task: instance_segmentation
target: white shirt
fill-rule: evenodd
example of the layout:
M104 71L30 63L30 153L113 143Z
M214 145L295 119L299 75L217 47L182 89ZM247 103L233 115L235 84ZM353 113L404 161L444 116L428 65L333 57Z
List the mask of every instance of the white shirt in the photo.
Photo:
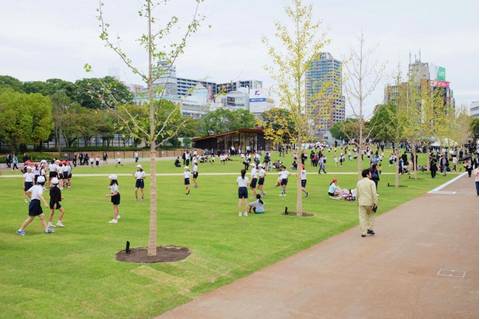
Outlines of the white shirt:
M266 172L262 167L259 171L258 176L261 178L265 177L266 173Z
M255 178L259 177L257 175L257 170L254 166L251 170L251 175L252 179Z
M189 179L191 174L190 173L189 171L185 171L184 173L184 177L185 179Z
M279 173L281 179L288 179L289 172L286 170L282 171L281 170L280 175Z
M238 175L237 180L238 187L247 187L248 183L248 177L242 178L240 175L239 177Z
M306 180L307 178L307 174L306 170L301 170L300 175L301 180Z
M33 200L35 199L40 200L41 196L43 193L43 186L39 185L34 185L27 191L30 192L31 192L31 199Z
M136 171L135 173L135 177L137 180L144 179L145 175L145 172L143 171Z
M119 188L118 184L114 184L110 186L110 190L112 194L117 193L119 192Z
M192 170L194 172L198 172L198 165L193 165Z
M53 164L49 164L48 168L50 172L56 172L57 170L57 166L54 162Z
M69 165L65 165L64 167L63 165L63 173L69 173L70 171L71 170Z
M28 173L26 173L22 176L24 176L24 181L27 182L33 182L34 180L34 176L36 176L32 173L26 172Z

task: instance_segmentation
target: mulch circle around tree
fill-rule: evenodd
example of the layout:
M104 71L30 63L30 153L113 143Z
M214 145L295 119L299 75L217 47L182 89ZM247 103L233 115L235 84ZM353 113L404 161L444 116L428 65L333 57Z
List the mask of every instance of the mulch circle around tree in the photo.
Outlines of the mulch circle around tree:
M192 253L189 249L185 247L169 246L158 246L157 249L157 256L147 256L147 248L142 247L140 248L132 248L128 254L127 254L125 250L119 251L116 255L116 259L119 261L135 263L151 263L170 262L174 262L182 260L188 257Z

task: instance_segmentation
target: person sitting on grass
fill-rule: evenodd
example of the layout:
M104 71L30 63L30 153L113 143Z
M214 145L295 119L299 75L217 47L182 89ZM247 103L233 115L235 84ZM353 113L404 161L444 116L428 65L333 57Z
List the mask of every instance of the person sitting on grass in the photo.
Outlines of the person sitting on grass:
M332 197L337 197L339 194L339 190L340 190L337 186L337 179L334 178L329 185L328 191L328 195Z
M260 194L257 194L256 196L256 200L253 202L249 203L249 214L253 212L253 213L258 214L262 214L265 212L264 207L264 203L262 199Z
M45 233L53 233L54 231L52 228L48 227L41 205L42 201L45 206L49 206L48 205L42 194L43 194L43 187L45 183L45 179L43 176L39 176L36 181L36 184L26 191L27 195L30 199L29 205L29 209L28 213L29 217L24 221L20 227L16 232L18 235L22 236L26 235L25 228L38 216L43 226Z
M182 166L181 165L180 159L177 155L177 157L174 164L176 168L177 166L177 168Z

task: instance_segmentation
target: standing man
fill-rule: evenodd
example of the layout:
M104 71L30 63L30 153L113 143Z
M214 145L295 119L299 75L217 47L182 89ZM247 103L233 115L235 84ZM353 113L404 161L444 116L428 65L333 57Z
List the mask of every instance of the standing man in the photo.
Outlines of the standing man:
M369 169L364 169L362 172L362 178L357 184L357 197L359 208L359 219L361 231L361 237L366 237L368 233L370 235L375 235L375 232L373 230L374 214L376 211L378 203L378 197L375 184L371 179L371 174Z

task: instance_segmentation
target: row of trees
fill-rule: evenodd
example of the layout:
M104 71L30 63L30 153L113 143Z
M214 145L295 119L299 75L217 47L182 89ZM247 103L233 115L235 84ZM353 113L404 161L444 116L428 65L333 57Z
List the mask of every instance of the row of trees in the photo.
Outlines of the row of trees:
M49 79L45 81L35 81L23 82L13 77L6 75L0 75L0 89L10 89L17 92L30 93L38 93L47 96L52 96L58 92L62 92L72 101L83 107L94 109L101 109L112 108L122 104L132 103L133 99L133 95L125 85L113 77L109 76L101 78L85 78L72 82L61 79Z

